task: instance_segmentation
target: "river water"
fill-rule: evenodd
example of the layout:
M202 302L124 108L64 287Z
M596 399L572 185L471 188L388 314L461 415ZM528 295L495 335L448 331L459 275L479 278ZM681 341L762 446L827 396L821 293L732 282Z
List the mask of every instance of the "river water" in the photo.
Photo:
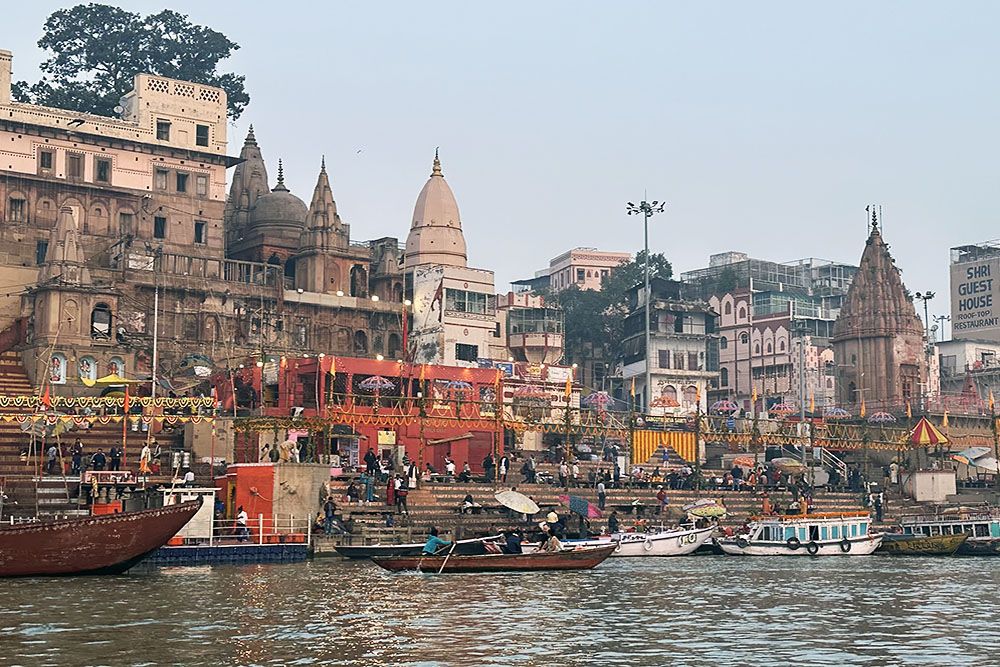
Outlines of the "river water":
M295 565L150 569L120 577L0 581L0 665L54 665L631 665L816 664L865 665L1000 665L1000 559L868 557L849 558L707 557L612 559L590 572L466 575L389 574L368 563L326 559Z

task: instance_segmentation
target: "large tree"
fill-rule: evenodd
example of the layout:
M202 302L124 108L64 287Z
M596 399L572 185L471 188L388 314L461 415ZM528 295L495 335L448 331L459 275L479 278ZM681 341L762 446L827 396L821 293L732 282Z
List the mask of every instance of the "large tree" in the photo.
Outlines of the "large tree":
M584 356L597 356L609 358L624 335L624 320L628 312L628 293L635 286L644 281L644 268L645 252L640 250L635 260L622 263L602 278L602 290L582 290L574 285L557 293L557 302L564 311L565 323L565 338L567 357L571 360L581 361ZM653 252L650 256L650 278L669 279L672 275L672 266L663 254Z
M220 32L190 22L187 16L168 10L146 16L107 5L93 3L56 11L47 18L38 46L51 54L40 66L44 78L33 84L18 80L13 87L14 98L21 101L113 117L120 98L131 90L134 76L139 73L155 74L223 88L227 93L229 117L237 119L249 102L244 75L217 72L218 63L240 47Z

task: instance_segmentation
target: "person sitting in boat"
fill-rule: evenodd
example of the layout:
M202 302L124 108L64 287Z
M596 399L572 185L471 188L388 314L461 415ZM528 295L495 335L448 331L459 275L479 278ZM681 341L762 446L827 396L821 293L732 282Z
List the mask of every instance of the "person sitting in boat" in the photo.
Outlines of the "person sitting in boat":
M505 534L505 540L504 553L513 554L519 554L523 553L521 545L522 541L522 537L519 530L515 529L509 529Z
M430 527L429 534L422 551L423 555L435 555L441 552L446 548L451 547L452 543L438 537L439 532L437 527Z
M538 525L543 534L543 538L539 550L543 552L556 552L563 549L563 545L557 536L553 533L552 528L548 523L543 522Z

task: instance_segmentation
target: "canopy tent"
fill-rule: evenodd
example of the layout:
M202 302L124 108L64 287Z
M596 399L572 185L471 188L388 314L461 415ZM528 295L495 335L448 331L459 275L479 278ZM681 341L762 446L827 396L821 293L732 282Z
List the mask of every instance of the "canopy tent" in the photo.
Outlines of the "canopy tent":
M112 374L93 380L86 378L81 378L81 381L85 386L92 387L99 384L102 385L123 385L141 383L146 381L142 380L125 378L116 374Z
M925 417L921 417L909 435L908 440L911 444L921 446L949 444L949 439L929 421Z

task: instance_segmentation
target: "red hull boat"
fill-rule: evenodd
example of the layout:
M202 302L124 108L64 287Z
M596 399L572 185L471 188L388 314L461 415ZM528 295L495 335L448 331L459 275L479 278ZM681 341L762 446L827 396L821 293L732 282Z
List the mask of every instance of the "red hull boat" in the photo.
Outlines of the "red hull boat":
M420 556L376 557L371 559L383 569L395 572L410 570L429 572L459 573L466 572L507 572L592 569L609 557L613 552L616 545L612 544L607 546L583 547L555 552L535 552L527 554L495 554L456 556Z
M164 544L191 519L201 506L200 500L146 510L74 519L0 527L0 577L51 576L105 574L122 574Z

